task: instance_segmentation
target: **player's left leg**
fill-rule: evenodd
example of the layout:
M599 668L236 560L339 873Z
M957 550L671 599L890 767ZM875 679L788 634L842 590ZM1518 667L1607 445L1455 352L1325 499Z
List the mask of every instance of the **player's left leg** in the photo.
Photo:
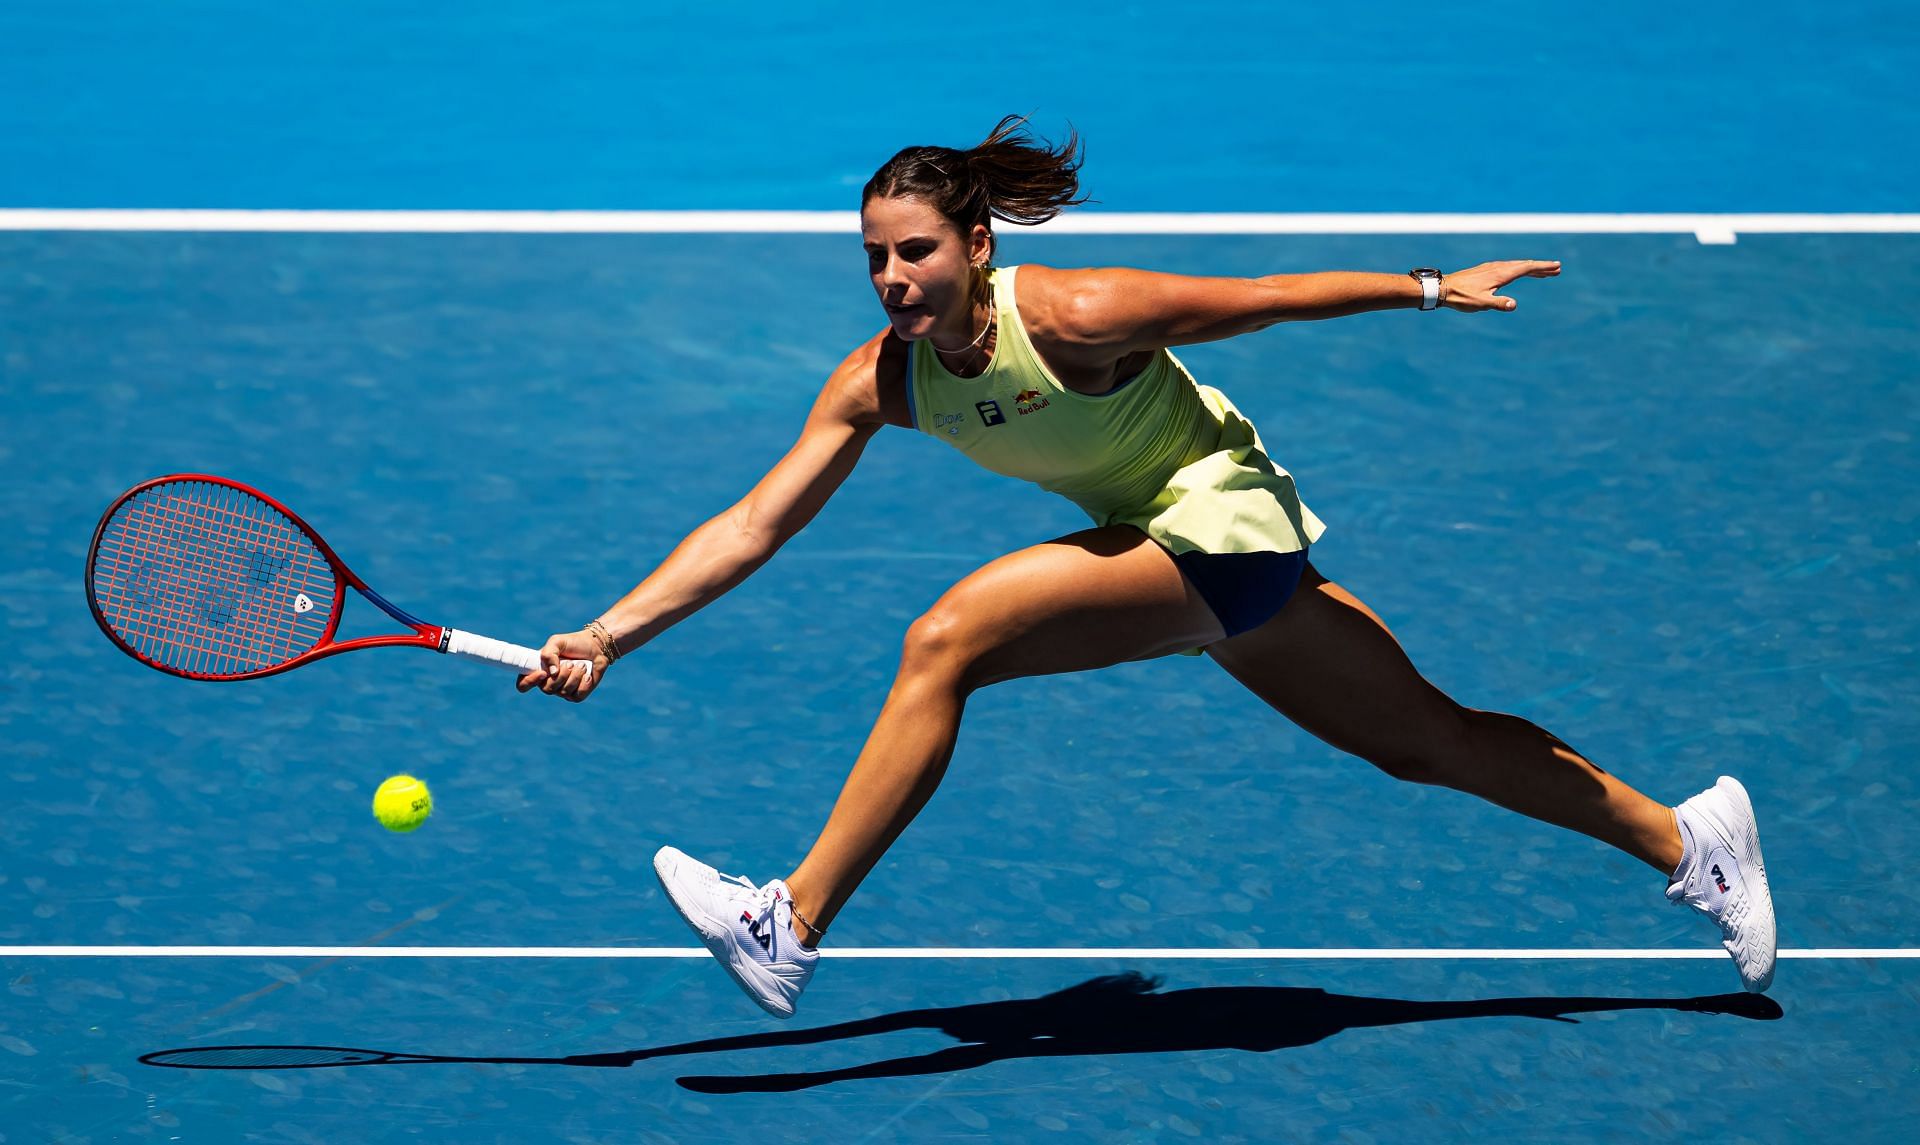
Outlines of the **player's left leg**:
M1207 652L1241 683L1307 731L1403 780L1450 787L1608 843L1671 875L1683 853L1673 811L1608 774L1554 735L1520 717L1463 707L1421 676L1379 617L1356 598L1309 565L1294 596L1279 614L1260 628L1210 646Z
M1611 844L1669 876L1668 899L1698 909L1714 921L1748 991L1765 990L1771 981L1776 958L1774 913L1752 805L1744 788L1730 777L1672 809L1656 802L1599 768L1554 735L1519 717L1462 707L1422 677L1375 613L1309 565L1293 598L1268 623L1207 649L1223 667L1273 707L1323 740L1405 780L1448 786Z

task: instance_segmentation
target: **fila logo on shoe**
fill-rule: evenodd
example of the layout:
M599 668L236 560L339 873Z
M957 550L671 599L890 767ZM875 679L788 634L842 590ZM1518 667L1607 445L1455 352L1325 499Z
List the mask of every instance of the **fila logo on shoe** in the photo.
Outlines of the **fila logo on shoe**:
M764 949L770 953L771 947L771 935L763 932L760 921L752 913L743 910L740 921L746 925L749 933Z
M1719 865L1716 864L1711 867L1711 873L1714 877L1717 888L1721 893L1728 893L1730 888L1727 883L1724 875Z

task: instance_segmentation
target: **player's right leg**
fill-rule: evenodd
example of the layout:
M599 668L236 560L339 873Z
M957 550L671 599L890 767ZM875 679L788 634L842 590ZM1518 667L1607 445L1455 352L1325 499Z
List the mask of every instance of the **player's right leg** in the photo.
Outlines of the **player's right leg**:
M1087 531L1001 557L958 583L909 628L894 686L821 835L789 882L808 921L825 928L866 874L936 788L951 754L967 697L988 684L1016 678L1079 671L1179 652L1220 638L1220 624L1165 551L1132 527L1116 526Z
M1221 625L1163 548L1132 527L1113 526L1085 531L999 558L956 584L909 628L893 688L822 832L801 865L785 880L754 889L668 847L656 859L656 868L679 909L752 998L771 1013L786 1017L812 969L814 952L793 937L815 942L872 867L936 789L951 756L968 696L990 683L1021 677L1072 672L1173 653L1220 639Z

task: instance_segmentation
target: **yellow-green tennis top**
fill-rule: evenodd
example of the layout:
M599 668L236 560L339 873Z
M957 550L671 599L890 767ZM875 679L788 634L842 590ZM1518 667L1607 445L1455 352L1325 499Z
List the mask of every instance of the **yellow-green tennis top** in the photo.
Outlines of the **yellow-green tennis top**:
M1197 384L1174 355L1161 349L1144 370L1109 393L1093 397L1070 390L1053 377L1029 341L1016 304L1016 266L991 271L999 333L993 359L980 377L962 379L948 371L924 341L911 345L908 390L914 423L994 472L1033 482L1078 504L1098 525L1132 524L1175 553L1295 552L1318 540L1325 526L1299 499L1292 476L1269 458L1256 430L1218 390Z

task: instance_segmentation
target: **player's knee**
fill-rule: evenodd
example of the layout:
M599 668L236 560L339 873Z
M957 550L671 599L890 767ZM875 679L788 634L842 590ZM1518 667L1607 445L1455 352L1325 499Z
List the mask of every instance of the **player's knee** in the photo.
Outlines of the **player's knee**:
M1472 729L1464 711L1448 712L1399 738L1398 742L1368 753L1368 760L1391 777L1408 782L1427 785L1456 786L1463 769L1470 768L1473 749Z
M961 610L939 603L909 625L903 644L901 676L913 678L928 677L955 683L965 680L972 665L979 653L976 637L976 627Z

